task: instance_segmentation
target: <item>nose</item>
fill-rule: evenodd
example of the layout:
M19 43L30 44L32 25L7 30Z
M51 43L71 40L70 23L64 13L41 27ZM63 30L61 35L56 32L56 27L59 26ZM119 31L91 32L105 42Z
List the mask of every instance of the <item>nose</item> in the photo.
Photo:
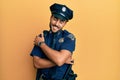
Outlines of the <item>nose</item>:
M55 24L57 27L59 24L59 20L57 20Z

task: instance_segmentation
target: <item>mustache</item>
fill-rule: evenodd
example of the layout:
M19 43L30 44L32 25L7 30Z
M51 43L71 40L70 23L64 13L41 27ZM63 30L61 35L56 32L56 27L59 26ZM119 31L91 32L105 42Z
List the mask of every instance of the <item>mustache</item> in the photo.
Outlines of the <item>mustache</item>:
M51 25L54 27L60 28L56 25Z

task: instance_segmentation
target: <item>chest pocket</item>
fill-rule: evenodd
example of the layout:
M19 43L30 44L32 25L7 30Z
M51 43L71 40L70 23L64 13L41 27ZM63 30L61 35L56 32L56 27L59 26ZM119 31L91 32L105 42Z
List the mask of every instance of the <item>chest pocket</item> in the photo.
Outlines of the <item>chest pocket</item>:
M64 38L59 38L56 43L56 50L60 50L61 47L64 42Z

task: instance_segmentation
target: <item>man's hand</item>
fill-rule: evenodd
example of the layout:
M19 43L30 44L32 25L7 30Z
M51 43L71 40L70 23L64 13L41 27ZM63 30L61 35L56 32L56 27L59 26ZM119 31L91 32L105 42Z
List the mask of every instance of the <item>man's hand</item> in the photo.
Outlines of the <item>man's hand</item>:
M46 42L44 41L44 37L43 33L41 34L40 35L35 37L34 44L37 45L38 45L39 42Z
M74 61L71 55L66 61L65 63L68 64L74 64Z

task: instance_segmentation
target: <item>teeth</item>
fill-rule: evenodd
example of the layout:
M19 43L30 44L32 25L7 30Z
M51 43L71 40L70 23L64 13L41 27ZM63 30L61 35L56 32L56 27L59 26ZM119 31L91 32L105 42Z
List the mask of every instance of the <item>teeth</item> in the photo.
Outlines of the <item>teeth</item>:
M55 29L59 28L57 26L53 26L54 30Z

